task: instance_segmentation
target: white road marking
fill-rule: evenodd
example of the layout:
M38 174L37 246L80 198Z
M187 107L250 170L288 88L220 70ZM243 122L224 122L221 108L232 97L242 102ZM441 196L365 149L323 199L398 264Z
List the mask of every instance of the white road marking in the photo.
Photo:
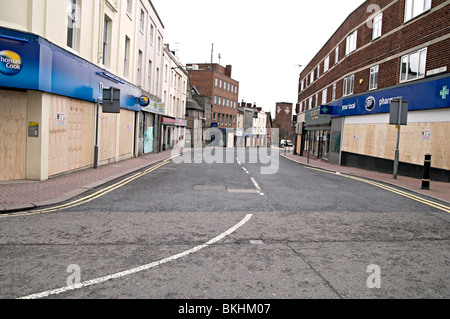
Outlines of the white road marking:
M68 286L57 289L47 291L18 298L19 299L37 299L70 291L102 283L114 279L116 279L150 269L192 254L220 241L227 236L231 234L248 222L252 218L253 214L248 214L243 220L228 230L202 245L197 246L189 250L149 264L114 274L83 282L72 286Z
M261 189L257 182L256 181L252 176L251 178L250 178L256 188L257 192L261 195L263 196L264 194Z

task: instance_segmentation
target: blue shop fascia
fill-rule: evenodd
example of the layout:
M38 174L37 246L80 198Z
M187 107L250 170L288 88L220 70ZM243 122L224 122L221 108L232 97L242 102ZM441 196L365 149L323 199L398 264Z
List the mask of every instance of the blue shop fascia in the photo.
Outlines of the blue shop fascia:
M391 100L398 99L408 102L408 111L431 111L420 113L426 115L438 112L446 117L448 113L445 109L450 109L450 73L443 73L439 75L386 88L366 92L342 98L306 111L301 148L297 153L305 156L308 152L313 156L327 160L334 164L364 167L370 161L375 162L374 166L385 166L389 169L391 162L380 163L384 159L369 159L362 154L342 154L342 142L344 126L352 117L369 115L390 113ZM444 180L448 179L449 170L444 172ZM450 118L442 118L442 122L450 123ZM346 156L360 156L351 160L347 160ZM385 115L386 124L389 125L389 116ZM420 172L420 168L415 167L414 170ZM427 122L426 118L422 122ZM412 174L418 178L417 174Z
M91 102L102 101L103 88L113 87L120 90L120 107L126 109L137 111L141 111L141 106L138 99L142 96L142 90L138 87L79 57L57 46L38 36L4 28L0 28L0 87L39 91L74 98ZM5 63L11 60L11 56L17 57L13 61L14 65L11 69L11 63Z

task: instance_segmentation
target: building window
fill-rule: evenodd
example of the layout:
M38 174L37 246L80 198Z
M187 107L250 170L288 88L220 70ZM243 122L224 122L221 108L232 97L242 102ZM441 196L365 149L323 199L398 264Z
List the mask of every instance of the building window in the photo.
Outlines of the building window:
M378 88L378 80L379 66L375 66L370 69L369 87L369 90L373 90Z
M327 94L328 90L327 88L323 90L322 93L322 105L326 104L327 102Z
M356 50L357 44L357 30L354 31L354 32L349 35L346 39L346 55L347 55Z
M320 63L317 67L317 77L315 78L319 79L320 75Z
M343 96L347 96L353 94L354 84L354 75L352 75L344 79L344 85L343 92Z
M310 83L312 84L314 81L314 72L311 72L310 77Z
M161 45L161 41L162 41L160 36L158 36L157 51L158 54L161 54L161 47L162 49Z
M217 105L217 95L215 95L214 98L214 104Z
M139 23L140 31L143 32L144 32L145 17L145 13L143 9L141 9L140 18L140 25Z
M219 104L217 105L222 106L222 97L219 97Z
M152 79L151 75L152 75L153 64L151 60L149 60L148 69L148 91L151 92L152 88Z
M124 77L128 77L129 69L129 65L130 47L130 40L126 35L125 37L125 44L124 61Z
M406 0L405 5L405 17L404 22L408 21L414 18L428 10L431 9L431 0Z
M326 73L328 71L329 67L329 56L327 56L324 61L324 67L323 72Z
M373 31L372 40L373 40L380 37L382 33L382 23L383 13L380 13L380 14L373 18Z
M154 28L153 24L150 23L150 29L149 36L150 44L153 44L154 40Z
M334 83L332 89L332 99L333 101L336 100L337 84L338 83Z
M141 85L142 72L142 58L143 56L142 51L139 50L138 55L138 62L136 80L137 85Z
M218 87L218 80L219 79L215 78L215 87Z
M111 26L112 21L106 16L105 15L104 24L103 44L103 65L108 66L109 66L109 53Z
M130 17L132 14L131 9L132 11L132 0L127 0L127 6L126 11L128 15L129 13Z
M425 73L427 52L427 48L420 50L404 56L401 59L401 71L400 82L408 81L423 77L424 77Z
M314 108L313 107L313 101L311 96L309 99L309 104L308 109Z
M67 36L67 46L73 49L76 49L77 34L77 30L79 22L78 20L77 22L77 16L80 16L80 12L78 12L77 0L69 0L68 15Z
M339 61L339 46L335 48L335 63L336 65Z

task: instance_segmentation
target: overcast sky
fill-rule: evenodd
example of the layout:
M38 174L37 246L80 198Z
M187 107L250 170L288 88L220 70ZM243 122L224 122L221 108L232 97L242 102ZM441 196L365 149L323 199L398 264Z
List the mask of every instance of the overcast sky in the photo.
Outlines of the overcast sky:
M264 110L274 112L276 102L287 102L296 104L298 92L298 77L301 70L297 65L306 66L344 21L350 13L359 7L366 0L279 0L275 1L253 0L228 0L224 1L210 0L151 0L165 27L164 34L164 42L170 45L170 49L176 52L182 63L211 63L211 46L214 42L213 63L219 63L219 52L221 56L220 65L232 65L232 78L240 83L239 103L243 100L250 103L255 103Z

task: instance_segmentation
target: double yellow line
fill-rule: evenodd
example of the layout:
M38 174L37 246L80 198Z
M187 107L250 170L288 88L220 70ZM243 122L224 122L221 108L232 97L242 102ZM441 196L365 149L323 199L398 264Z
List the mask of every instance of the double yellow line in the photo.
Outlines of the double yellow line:
M313 168L308 166L309 169L318 171L334 175L336 175L355 180L363 182L386 190L400 195L422 203L432 207L436 208L445 212L450 213L450 207L412 194L390 186L381 183L366 179L354 176L343 174L339 174L321 169Z
M61 205L49 207L47 208L29 211L6 214L0 216L2 218L14 216L14 217L49 213L66 209L78 206L87 203L107 194L133 181L154 171L159 168L169 164L171 160L180 155L176 155L166 159L159 163L143 171L139 172L120 181L110 186L100 190L92 194L76 200Z

